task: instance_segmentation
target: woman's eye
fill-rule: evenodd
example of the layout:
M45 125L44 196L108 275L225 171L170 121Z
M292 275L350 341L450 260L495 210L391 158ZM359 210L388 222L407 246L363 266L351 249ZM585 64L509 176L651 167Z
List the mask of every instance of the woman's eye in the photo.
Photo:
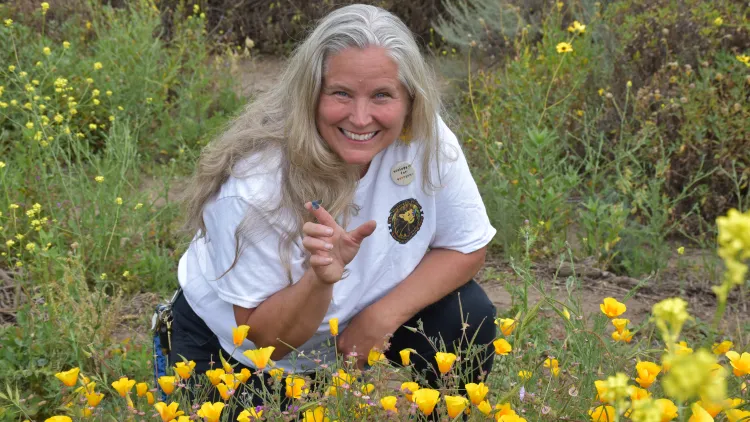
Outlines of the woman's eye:
M379 99L389 98L391 96L387 93L377 93L375 97Z
M346 92L342 91L337 91L332 94L336 96L340 96L345 97L349 95Z

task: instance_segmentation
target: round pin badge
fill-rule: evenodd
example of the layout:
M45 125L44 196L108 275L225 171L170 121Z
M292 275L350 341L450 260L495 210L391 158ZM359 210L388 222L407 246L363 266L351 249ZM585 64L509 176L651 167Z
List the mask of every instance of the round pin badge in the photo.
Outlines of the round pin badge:
M396 164L392 167L391 172L391 177L394 183L403 186L410 184L415 178L415 170L413 166L408 162L404 161Z

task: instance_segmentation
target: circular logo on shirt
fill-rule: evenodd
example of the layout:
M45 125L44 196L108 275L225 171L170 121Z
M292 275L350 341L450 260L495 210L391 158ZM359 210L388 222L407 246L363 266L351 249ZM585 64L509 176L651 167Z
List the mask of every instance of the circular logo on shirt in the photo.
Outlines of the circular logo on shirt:
M399 202L391 208L388 219L388 225L391 236L400 243L404 244L414 237L421 227L424 219L422 208L416 199L410 198Z

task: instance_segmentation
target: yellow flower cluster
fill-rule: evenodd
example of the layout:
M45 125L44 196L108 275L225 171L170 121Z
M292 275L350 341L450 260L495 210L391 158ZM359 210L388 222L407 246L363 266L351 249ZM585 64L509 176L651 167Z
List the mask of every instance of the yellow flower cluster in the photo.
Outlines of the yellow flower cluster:
M750 211L742 213L735 209L731 209L726 216L717 217L718 236L717 240L719 245L718 254L724 261L726 268L724 283L714 287L714 291L717 295L721 303L725 303L732 286L743 285L748 271L748 266L746 262L750 257Z

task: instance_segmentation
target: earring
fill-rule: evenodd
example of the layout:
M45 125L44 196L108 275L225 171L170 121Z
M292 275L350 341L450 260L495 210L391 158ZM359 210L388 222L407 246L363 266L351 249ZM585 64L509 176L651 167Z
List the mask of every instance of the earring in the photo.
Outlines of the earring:
M412 138L410 127L404 127L401 132L399 139L400 140L404 143L408 145L411 141L411 136Z

